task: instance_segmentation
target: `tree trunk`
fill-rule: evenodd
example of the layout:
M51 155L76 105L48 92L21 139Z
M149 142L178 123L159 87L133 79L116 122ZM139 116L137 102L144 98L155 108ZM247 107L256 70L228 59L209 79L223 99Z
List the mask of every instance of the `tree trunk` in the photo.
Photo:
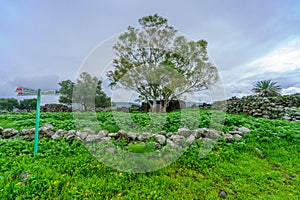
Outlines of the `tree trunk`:
M157 112L157 104L156 100L157 99L153 100L153 102L151 110L153 112Z
M167 112L167 109L169 102L168 100L164 100L164 104L162 108L162 112L165 113Z

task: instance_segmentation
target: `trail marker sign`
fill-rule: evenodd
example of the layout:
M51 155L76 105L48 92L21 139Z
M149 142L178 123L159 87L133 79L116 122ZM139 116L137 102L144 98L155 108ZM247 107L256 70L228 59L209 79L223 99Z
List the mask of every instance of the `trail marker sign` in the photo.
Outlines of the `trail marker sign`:
M25 96L36 95L38 94L38 90L37 89L33 89L21 87L17 87L19 88L16 88L15 92L17 92L17 95L20 96ZM50 89L46 90L44 89L40 91L41 93L41 95L58 95L60 94L59 90L53 90L55 89L49 90Z
M24 96L37 95L36 112L36 121L35 126L34 145L34 156L37 154L38 150L38 140L39 132L40 114L40 105L41 95L58 95L60 94L59 90L48 90L34 89L21 87L17 87L15 91L15 93L16 91L18 96Z

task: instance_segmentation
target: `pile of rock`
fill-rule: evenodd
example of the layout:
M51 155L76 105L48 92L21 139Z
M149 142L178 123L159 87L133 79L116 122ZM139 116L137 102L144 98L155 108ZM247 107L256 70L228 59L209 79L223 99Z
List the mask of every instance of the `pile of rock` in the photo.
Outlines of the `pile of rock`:
M226 101L225 107L227 107L227 112L235 114L238 113L244 113L251 116L258 117L262 117L272 119L283 119L291 121L300 121L300 94L295 94L291 95L288 95L273 97L246 96L241 98L241 99L234 97ZM217 106L223 104L224 106L224 102L215 102L212 106Z
M62 104L46 104L43 106L41 106L41 111L44 112L72 112L72 108Z
M61 129L54 131L53 125L49 124L44 124L39 130L39 138L50 138L55 139L64 137L68 139L73 138L86 143L106 141L115 140L120 141L125 138L127 144L139 142L141 143L154 142L156 147L162 147L169 144L171 148L179 148L190 145L194 143L197 138L203 141L213 140L217 140L221 137L225 138L228 142L232 142L235 140L240 140L244 134L248 134L252 131L245 127L237 128L227 133L222 132L206 128L199 128L195 130L191 130L187 128L181 128L176 132L169 132L171 133L162 132L157 134L153 134L146 132L140 134L132 132L127 132L120 130L115 133L110 133L106 130L102 130L97 133L94 131L86 128L82 131L69 130L68 131ZM0 127L0 138L4 139L13 138L19 137L20 138L31 140L34 138L35 129L24 129L20 131L10 128L4 129Z

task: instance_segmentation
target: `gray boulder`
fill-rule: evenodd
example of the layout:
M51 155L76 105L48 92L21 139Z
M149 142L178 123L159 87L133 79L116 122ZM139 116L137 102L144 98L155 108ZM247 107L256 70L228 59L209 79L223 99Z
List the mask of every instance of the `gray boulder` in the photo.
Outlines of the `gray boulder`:
M113 138L109 137L105 137L101 138L101 141L109 141Z
M97 135L99 134L95 135L88 135L85 140L85 142L91 142L101 140L103 137L103 135Z
M184 141L185 141L185 137L180 135L173 135L173 137L172 135L170 139L176 144L179 145L183 145Z
M169 138L173 135L175 134L171 132L168 132L166 135L167 138Z
M251 130L250 129L245 127L240 127L242 128L238 128L238 131L242 133L240 134L250 134L251 132Z
M78 131L76 132L76 136L78 136L81 140L85 140L88 135L89 135L88 132L84 132Z
M179 128L177 132L177 135L180 135L186 137L188 137L194 132L185 127L182 128Z
M132 140L136 140L136 138L140 135L138 133L130 132L127 133L128 138Z
M227 132L232 135L239 134L240 135L244 134L242 132L235 130Z
M21 138L25 139L30 140L34 139L35 132L35 128L30 128L32 129L25 129L21 130L19 134Z
M108 135L106 136L114 138L118 138L119 134L120 133L108 133Z
M51 124L44 124L43 126L39 128L39 133L40 137L46 137L51 138L52 136L52 134L53 136L55 132L54 131L54 126Z
M205 137L213 139L217 139L217 138L221 137L221 133L215 130L208 130L205 135Z
M143 141L151 137L151 134L147 132L145 132L143 133L138 136L138 140L141 141Z
M62 129L58 129L55 133L55 134L51 136L53 140L54 139L55 139L63 137L67 135L68 131Z
M75 138L80 141L83 141L81 138L76 135L76 131L74 130L69 130L66 135L67 136L65 136L67 140Z
M100 130L97 135L100 137L106 137L107 136L109 132L106 130Z
M207 132L209 132L209 129L205 128L199 128L194 131L194 136L197 138L206 137Z
M181 147L172 141L173 140L167 139L166 143L170 145L170 148L175 149L177 149Z
M242 137L241 135L237 134L233 135L233 137L234 139L239 141Z
M194 135L190 135L186 140L186 145L190 146L190 145L194 143L195 139L196 139Z
M5 138L10 138L16 136L19 132L16 130L12 128L7 128L6 130L5 128L2 132L2 136Z
M34 135L35 131L35 128L30 128L32 129L22 129L19 134L20 134L20 136L30 135Z
M210 138L202 138L200 139L204 142L209 142L214 141Z
M233 135L226 133L228 134L223 134L222 138L223 136L227 141L232 142L233 140Z
M160 145L164 145L166 142L166 137L163 135L158 134L154 134L153 137L157 143L158 142Z

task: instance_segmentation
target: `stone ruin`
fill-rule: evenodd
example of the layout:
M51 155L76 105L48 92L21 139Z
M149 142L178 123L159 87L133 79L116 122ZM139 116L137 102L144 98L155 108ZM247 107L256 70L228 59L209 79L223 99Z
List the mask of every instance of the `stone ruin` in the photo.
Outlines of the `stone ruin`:
M250 96L246 96L241 98L233 97L225 101L216 102L210 105L203 108L211 108L220 106L224 105L227 109L226 112L233 114L245 113L245 114L256 117L262 117L272 119L282 119L290 121L300 121L300 93L297 94L272 97L267 97L253 96L255 95Z
M124 130L120 130L115 133L110 133L105 130L101 130L96 133L92 130L87 128L81 131L72 130L66 131L68 130L59 129L55 131L54 126L50 124L46 124L39 128L39 138L45 138L56 139L61 138L72 139L76 139L85 143L97 142L115 140L120 141L123 139L125 140L127 145L134 143L140 143L144 144L150 141L154 142L155 147L161 148L167 145L174 149L178 148L182 148L196 143L196 139L204 141L216 140L220 138L224 138L227 142L231 142L240 140L245 134L250 134L251 130L245 127L235 128L227 133L222 132L211 129L205 128L199 128L195 130L191 130L185 127L181 128L176 132L170 132L168 133L164 132L153 134L146 132L142 133L126 132ZM34 136L35 128L28 129L24 129L20 131L16 130L12 128L8 128L4 129L0 127L0 139L20 138L28 140L33 140Z
M41 112L72 112L72 108L62 104L45 104L44 106L40 106L42 107L40 108Z

